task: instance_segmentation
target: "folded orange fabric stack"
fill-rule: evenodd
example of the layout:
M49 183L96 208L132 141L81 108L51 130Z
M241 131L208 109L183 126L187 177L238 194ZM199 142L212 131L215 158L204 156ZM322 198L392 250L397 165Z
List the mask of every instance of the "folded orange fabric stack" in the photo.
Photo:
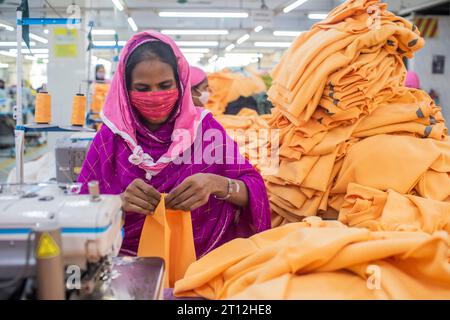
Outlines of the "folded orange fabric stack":
M402 61L404 57L412 58L414 52L423 47L424 43L416 27L406 20L387 11L387 5L376 0L348 0L330 13L328 18L300 36L287 51L273 73L273 84L268 93L275 109L269 123L273 129L280 129L280 169L278 174L266 178L273 217L272 222L274 227L289 222L301 221L306 216L329 214L337 215L343 203L348 184L353 182L367 186L353 176L345 180L341 178L343 170L349 166L360 168L360 176L373 176L376 171L380 180L386 182L382 191L394 190L404 194L417 194L439 201L446 201L436 190L435 182L450 184L450 168L442 166L438 172L432 165L422 171L410 189L398 190L389 182L403 178L396 169L389 173L382 171L387 162L394 168L403 167L407 171L412 164L406 153L402 163L382 148L383 144L389 144L397 136L405 136L412 139L409 145L421 155L416 161L422 161L427 157L422 141L442 141L436 149L440 156L446 157L450 143L442 114L431 98L425 92L404 87L406 71ZM378 153L364 167L358 160L355 152L348 154L370 137L378 137ZM370 147L364 147L364 152L370 152Z
M209 299L348 299L450 299L449 235L443 231L430 235L419 232L393 232L383 231L375 232L361 228L349 228L338 222L326 222L317 217L310 217L304 222L290 224L258 234L248 239L236 239L222 246L190 265L183 279L176 282L174 291L175 295L182 297L200 296Z
M262 173L264 173L263 166L267 166L267 161L271 156L270 141L271 129L267 121L272 115L265 115L259 116L254 110L243 108L238 115L218 115L214 117L226 130L230 136L238 145L240 152L256 169Z
M226 69L219 72L216 72L208 75L208 80L211 92L210 100L208 102L206 106L214 115L219 115L224 113L228 104L236 100L240 97L248 97L266 91L266 87L262 78L251 71L247 71L245 73L236 73Z

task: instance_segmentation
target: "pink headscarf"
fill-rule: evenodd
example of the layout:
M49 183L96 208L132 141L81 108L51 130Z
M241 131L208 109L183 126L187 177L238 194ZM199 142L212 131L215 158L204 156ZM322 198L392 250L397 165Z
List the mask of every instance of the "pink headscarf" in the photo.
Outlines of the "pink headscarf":
M194 87L198 85L207 78L207 74L201 69L193 66L190 66L191 78L191 86Z
M126 142L132 152L129 158L130 162L146 171L146 177L149 181L152 176L156 175L191 146L197 134L198 129L204 116L209 112L194 106L191 95L190 72L189 64L175 43L171 38L154 31L144 31L135 35L128 41L123 49L118 66L110 87L101 116L105 125L110 128L112 132L121 136ZM175 119L174 130L172 134L172 143L168 150L161 158L156 161L148 154L143 152L143 149L138 145L136 136L135 121L126 86L125 79L125 71L126 63L131 53L139 46L146 42L158 40L167 44L171 47L178 61L178 70L180 82L181 97L178 103L179 109Z
M420 81L418 75L414 72L412 71L408 71L406 77L406 79L405 86L411 88L420 89Z

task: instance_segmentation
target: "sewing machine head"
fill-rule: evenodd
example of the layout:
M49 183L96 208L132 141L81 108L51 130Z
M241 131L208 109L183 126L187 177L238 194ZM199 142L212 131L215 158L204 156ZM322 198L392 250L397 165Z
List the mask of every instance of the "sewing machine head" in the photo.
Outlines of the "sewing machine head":
M48 225L56 226L61 235L61 254L65 268L72 266L79 268L84 279L94 282L108 269L110 259L118 254L122 241L122 233L123 217L120 197L94 194L90 195L79 195L80 185L35 184L31 185L2 185L0 192L0 298L4 298L14 293L14 288L8 287L6 282L25 285L22 281L15 281L18 275L28 279L33 279L36 275L36 259L35 254L27 254L30 250L35 253L32 234Z

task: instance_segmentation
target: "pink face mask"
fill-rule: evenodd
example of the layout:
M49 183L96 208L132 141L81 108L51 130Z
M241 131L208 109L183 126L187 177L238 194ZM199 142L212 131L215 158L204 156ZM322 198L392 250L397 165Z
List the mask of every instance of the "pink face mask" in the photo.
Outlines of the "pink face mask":
M149 92L129 91L129 95L132 106L136 108L141 115L146 119L152 122L159 122L165 120L170 114L174 108L179 97L179 91L176 87L175 89L173 89L155 92Z

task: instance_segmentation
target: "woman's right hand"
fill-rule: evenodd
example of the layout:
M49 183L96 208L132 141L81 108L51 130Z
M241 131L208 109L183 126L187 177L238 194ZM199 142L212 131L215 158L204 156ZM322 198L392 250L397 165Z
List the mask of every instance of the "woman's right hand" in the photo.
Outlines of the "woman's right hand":
M135 179L127 188L124 193L121 194L122 204L122 210L126 212L134 212L143 214L147 215L153 213L159 203L161 198L161 194L157 190L140 179Z

